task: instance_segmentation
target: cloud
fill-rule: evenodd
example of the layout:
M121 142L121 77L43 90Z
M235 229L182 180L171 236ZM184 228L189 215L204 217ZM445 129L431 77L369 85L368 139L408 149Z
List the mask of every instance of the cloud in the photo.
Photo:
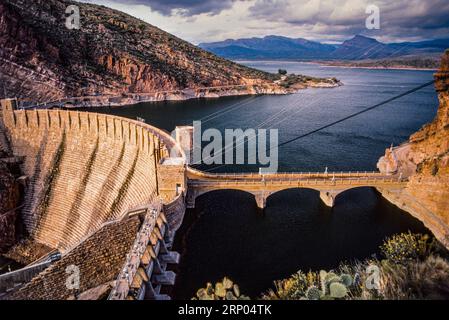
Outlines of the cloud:
M322 32L338 37L344 37L353 32L375 35L385 38L430 38L447 35L449 28L449 0L379 0L375 1L369 0L256 0L254 4L249 10L250 16L254 19L270 21L283 22L287 24L306 27L311 25L320 27ZM380 8L381 30L368 32L365 26L365 20L367 16L365 10L370 4L374 4Z
M167 16L174 15L191 16L206 13L212 15L218 14L223 10L232 7L233 3L240 0L114 0L123 4L138 5L147 5L154 11L160 12L162 14Z
M346 40L357 34L362 34L386 42L414 41L438 38L447 38L449 33L449 1L444 0L283 0L81 0L105 5L131 14L193 43L218 41L233 38L261 37L268 35L277 35L335 43ZM367 30L364 23L369 14L364 13L369 4L375 4L380 8L381 30Z

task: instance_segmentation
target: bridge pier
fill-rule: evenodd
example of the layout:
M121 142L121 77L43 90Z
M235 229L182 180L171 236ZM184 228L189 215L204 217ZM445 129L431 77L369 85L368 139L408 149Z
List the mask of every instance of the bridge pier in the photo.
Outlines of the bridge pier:
M186 199L186 208L190 209L194 209L195 207L197 194L195 190L193 188L189 188L187 192Z
M341 190L337 191L327 190L325 191L320 191L320 198L324 203L327 206L331 208L334 206L336 197L342 192Z
M266 208L266 204L268 196L270 196L265 193L266 192L263 192L255 194L255 198L257 205L258 209L262 211Z

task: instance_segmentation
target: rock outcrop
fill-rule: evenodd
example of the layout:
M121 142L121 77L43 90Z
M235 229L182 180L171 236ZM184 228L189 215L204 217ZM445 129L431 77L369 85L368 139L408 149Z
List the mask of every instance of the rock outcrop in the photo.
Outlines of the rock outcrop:
M117 97L134 94L127 103L146 100L185 99L195 97L261 93L275 94L288 93L287 89L275 82L280 76L252 69L218 57L140 20L107 7L64 0L0 0L0 96L21 98L33 101L49 101L58 100L64 97L110 96ZM80 7L80 29L69 30L66 26L65 10L70 4ZM196 89L214 88L210 90L195 92ZM233 86L247 86L244 88L237 88ZM183 92L187 89L193 93Z
M2 116L0 114L0 253L4 252L15 244L17 236L16 229L16 224L19 213L19 210L16 210L20 201L20 189L16 179L17 171L20 171L12 156L12 152L3 122Z
M16 225L17 213L15 209L19 202L20 195L18 185L15 180L15 178L10 171L7 165L0 160L0 253L4 252L8 248L15 244L16 238Z
M400 156L392 154L389 150L379 163L379 169L390 173L399 166L415 169L410 175L406 189L399 195L394 196L385 194L385 196L422 220L446 246L449 246L449 49L443 56L440 69L435 75L435 88L438 93L439 105L436 117L431 123L427 124L419 131L411 136L408 143L398 148Z

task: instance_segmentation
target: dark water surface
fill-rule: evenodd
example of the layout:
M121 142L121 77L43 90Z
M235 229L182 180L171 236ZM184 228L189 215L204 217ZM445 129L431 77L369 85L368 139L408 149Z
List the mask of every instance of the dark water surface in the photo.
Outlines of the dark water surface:
M178 280L173 292L175 298L189 298L208 281L216 281L227 275L239 283L243 292L255 297L272 286L273 280L284 278L300 269L306 270L336 267L342 260L362 259L378 252L377 248L386 236L410 230L414 232L428 232L421 223L383 199L374 189L361 188L348 191L339 196L334 209L326 208L315 191L304 189L296 189L280 192L269 197L265 214L258 213L252 195L232 190L209 193L197 199L197 208L186 213L185 223L177 235L175 249L183 253L181 265L177 268ZM343 87L332 89L308 89L292 95L281 96L239 97L171 102L145 103L133 106L113 109L104 108L98 111L132 118L141 117L151 124L172 131L176 125L186 125L235 104L235 109L203 124L203 128L256 128L265 121L273 117L263 128L277 128L282 142L397 95L432 79L432 72L420 71L354 69L322 67L313 64L274 62L250 62L251 66L270 71L284 68L292 72L324 77L336 77L344 83ZM378 159L391 143L399 144L435 116L438 103L433 87L428 87L414 94L282 148L279 155L280 171L324 171L325 167L337 171L352 171L375 170ZM242 166L218 168L223 172L258 170Z

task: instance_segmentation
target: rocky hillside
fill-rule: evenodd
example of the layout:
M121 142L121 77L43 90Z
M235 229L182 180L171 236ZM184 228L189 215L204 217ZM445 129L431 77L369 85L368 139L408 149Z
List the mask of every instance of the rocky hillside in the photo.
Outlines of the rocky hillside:
M449 49L443 56L440 69L435 75L436 82L435 86L439 96L439 107L436 117L431 123L427 124L419 131L411 136L408 143L398 148L393 155L388 149L386 156L382 158L379 164L380 171L399 171L407 175L406 170L413 169L405 192L397 198L391 200L412 213L419 218L434 232L437 237L449 247Z
M0 253L15 244L16 238L16 233L15 228L17 215L14 210L17 206L19 202L19 189L14 177L11 173L7 165L0 160Z
M449 49L444 55L439 72L435 75L436 79L436 89L439 95L439 107L437 115L434 121L424 127L410 138L411 146L410 159L417 164L417 169L416 173L412 178L407 188L408 192L418 199L422 203L433 212L436 213L446 226L449 226ZM449 242L449 233L446 238Z
M18 169L18 165L12 161L12 153L9 145L9 141L6 136L2 117L0 114L0 254L7 250L10 247L15 244L17 236L16 229L16 222L18 215L18 210L14 210L19 206L20 198L20 190L19 185L16 180Z
M153 26L124 13L101 6L62 0L0 0L0 92L0 96L15 96L37 101L48 101L67 96L84 96L125 95L131 93L148 93L213 87L215 89L226 86L245 85L251 86L251 93L285 93L286 90L274 82L279 76L248 68L213 55ZM65 12L67 7L73 3L80 7L81 25L80 30L70 30L65 27ZM218 92L223 95L227 92Z

